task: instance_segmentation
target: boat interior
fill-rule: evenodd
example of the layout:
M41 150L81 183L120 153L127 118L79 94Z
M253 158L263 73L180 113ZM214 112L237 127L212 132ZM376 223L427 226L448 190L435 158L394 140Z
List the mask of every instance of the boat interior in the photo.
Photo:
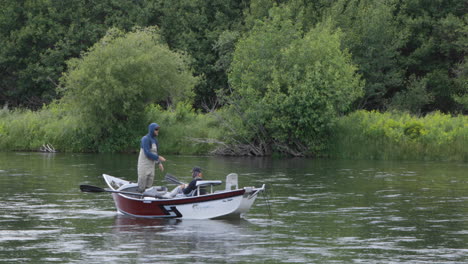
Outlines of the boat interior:
M205 195L220 192L229 191L233 190L238 189L238 174L232 173L226 176L226 185L224 190L215 190L214 187L222 184L223 182L220 180L205 180L197 181L197 189L191 193L187 195L183 195L183 197L189 197ZM164 186L154 186L147 189L142 195L138 191L138 183L128 183L121 186L116 190L126 192L126 196L137 198L141 199L143 196L143 199L171 199L164 195L168 193L168 188ZM128 193L135 193L134 195ZM180 197L173 197L175 198L181 198Z

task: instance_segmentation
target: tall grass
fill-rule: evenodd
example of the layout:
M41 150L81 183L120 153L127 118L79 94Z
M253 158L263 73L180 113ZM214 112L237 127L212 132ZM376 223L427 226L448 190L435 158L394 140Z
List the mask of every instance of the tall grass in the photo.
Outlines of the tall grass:
M217 140L222 137L222 131L215 117L209 114L203 114L195 111L189 104L179 103L174 109L164 110L157 106L151 106L146 109L147 123L142 131L147 131L146 128L149 123L156 122L161 126L159 138L161 153L184 154L192 155L195 154L207 154L214 150L218 145Z
M406 113L388 112L384 113L363 111L357 111L339 119L330 138L329 151L329 156L337 158L399 160L431 160L454 161L468 161L468 117L462 115L454 117L437 112L421 117L416 117Z
M86 134L80 127L80 122L78 118L66 114L64 111L59 109L56 105L52 104L39 111L23 110L12 110L4 109L0 110L0 150L12 150L35 151L39 150L43 145L48 144L61 151L76 152L82 152L87 151Z
M419 160L468 161L468 116L451 116L436 112L419 118L405 113L389 112L385 113L362 111L358 111L339 118L332 131L325 156L334 158L396 160ZM71 115L59 106L52 104L39 111L1 109L0 114L0 150L38 151L44 144L51 144L57 150L63 152L93 152L106 151L96 147L101 145L83 124L79 117ZM138 152L141 137L147 133L148 123L157 122L161 127L159 138L161 153L170 154L202 155L210 153L220 146L218 140L225 139L226 134L214 115L196 112L189 104L179 103L176 107L166 110L154 105L145 109L145 120L126 133L136 135L124 140L116 138L127 145L121 149ZM119 137L117 133L114 137Z
M119 142L123 151L138 151L140 147L140 138L147 133L148 123L157 122L161 127L159 139L160 143L161 153L172 154L208 154L217 147L216 139L221 137L222 133L214 117L208 114L196 113L189 104L179 103L175 108L164 110L157 106L151 106L146 109L146 118L142 123L134 126L131 131L117 131L101 141L91 134L92 129L79 117L70 114L60 106L53 104L45 107L39 111L21 110L10 110L6 109L0 110L0 150L38 151L44 144L50 144L57 150L61 152L108 152L114 150L101 147L113 142ZM122 138L122 135L138 135L133 136Z

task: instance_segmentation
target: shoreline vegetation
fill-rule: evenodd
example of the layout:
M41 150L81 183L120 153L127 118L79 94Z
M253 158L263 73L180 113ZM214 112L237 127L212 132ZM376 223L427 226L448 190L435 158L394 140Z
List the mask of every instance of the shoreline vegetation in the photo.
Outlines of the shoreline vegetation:
M0 17L0 150L113 153L138 151L140 140L150 122L161 124L161 154L297 157L358 159L468 161L468 112L467 13L464 1L371 0L301 1L230 0L222 1L186 0L176 1L159 0L149 1L112 0L96 4L83 0L65 1L5 1Z
M460 161L468 162L468 117L464 115L453 116L437 112L420 117L400 112L381 112L360 110L338 118L322 151L314 153L311 157L349 159L392 160ZM69 116L64 116L56 109L48 107L40 111L0 109L0 149L4 151L39 151L45 145L53 146L58 152L97 152L84 144L88 141L78 122ZM177 108L170 110L164 110L157 106L147 107L147 120L157 120L162 124L161 147L164 153L188 155L250 155L248 150L244 153L237 154L225 140L225 132L213 113L198 113L186 104L179 104ZM136 152L138 148L139 136L125 145L119 152ZM145 131L142 123L141 131ZM281 154L273 153L275 157Z
M468 116L464 115L453 116L437 112L431 113L423 117L414 116L407 113L397 112L357 111L339 119L331 137L329 155L336 158L357 159L401 160L463 161L468 162Z

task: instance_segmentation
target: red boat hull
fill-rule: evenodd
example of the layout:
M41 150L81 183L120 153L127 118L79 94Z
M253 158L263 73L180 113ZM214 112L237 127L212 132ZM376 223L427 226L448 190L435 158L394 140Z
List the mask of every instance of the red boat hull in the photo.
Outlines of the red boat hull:
M141 217L156 218L180 218L184 217L183 213L177 207L184 206L186 207L191 205L195 208L201 204L216 201L229 199L237 197L242 197L245 192L245 188L233 191L206 195L202 196L190 197L178 199L159 200L145 199L139 199L116 193L112 194L117 210L123 214Z

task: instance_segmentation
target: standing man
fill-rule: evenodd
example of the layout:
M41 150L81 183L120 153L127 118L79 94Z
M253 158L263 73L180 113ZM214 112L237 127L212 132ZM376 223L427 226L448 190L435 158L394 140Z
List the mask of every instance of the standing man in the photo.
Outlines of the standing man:
M138 161L138 191L142 193L148 188L152 186L154 180L155 170L155 164L158 164L161 171L165 170L162 163L166 161L166 159L158 154L159 147L157 138L159 131L160 126L155 123L151 123L148 128L148 134L142 137L141 142L141 146Z

